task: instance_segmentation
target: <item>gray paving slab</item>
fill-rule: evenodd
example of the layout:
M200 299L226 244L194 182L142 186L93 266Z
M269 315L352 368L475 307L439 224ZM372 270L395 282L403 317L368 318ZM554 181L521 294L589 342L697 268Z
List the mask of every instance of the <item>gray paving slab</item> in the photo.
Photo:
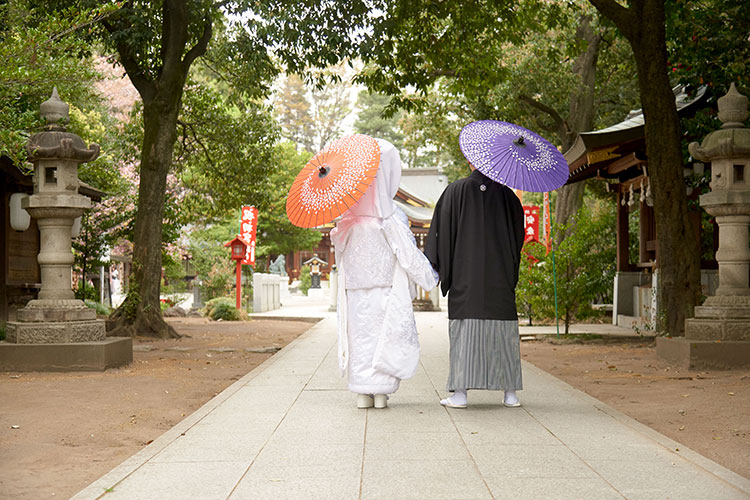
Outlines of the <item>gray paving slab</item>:
M335 319L318 301L318 315L325 319L138 453L76 495L73 499L189 499L397 499L430 500L443 499L731 499L750 498L750 482L525 362L521 408L504 408L500 391L470 391L468 409L447 409L439 406L447 374L447 319L444 312L416 314L423 352L416 376L404 382L385 410L359 410L337 369ZM287 315L313 317L316 308L298 305Z
M573 500L622 500L623 496L613 487L601 478L545 478L541 480L536 477L525 478L511 477L493 477L486 480L494 498L501 500L515 500L519 498L538 499Z
M359 498L360 484L359 474L324 476L311 476L308 469L303 468L278 468L273 475L267 475L263 471L251 470L239 483L229 498L233 500L258 499L291 500L350 499Z

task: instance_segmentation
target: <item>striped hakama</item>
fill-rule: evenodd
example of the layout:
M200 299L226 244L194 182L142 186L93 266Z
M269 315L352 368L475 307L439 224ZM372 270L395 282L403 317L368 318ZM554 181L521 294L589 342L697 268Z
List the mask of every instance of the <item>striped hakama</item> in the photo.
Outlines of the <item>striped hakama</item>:
M459 389L522 390L522 375L520 359L520 340L517 320L465 319L451 319L449 323L450 349L450 370L447 386L448 391Z

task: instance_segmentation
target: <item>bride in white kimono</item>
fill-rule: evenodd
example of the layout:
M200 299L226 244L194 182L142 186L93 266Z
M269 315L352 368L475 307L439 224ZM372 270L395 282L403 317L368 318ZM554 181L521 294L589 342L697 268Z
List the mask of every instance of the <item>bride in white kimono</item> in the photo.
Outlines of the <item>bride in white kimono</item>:
M401 175L401 163L397 149L385 140L377 139L381 152L380 164L375 181L355 206L348 211L331 232L331 240L334 245L339 273L338 296L338 314L339 364L342 374L348 375L348 388L358 395L357 405L361 408L383 408L387 406L387 396L398 389L400 380L412 377L417 369L420 351L412 304L415 283L428 291L436 286L438 278L429 261L417 247L406 216L393 200L399 186Z

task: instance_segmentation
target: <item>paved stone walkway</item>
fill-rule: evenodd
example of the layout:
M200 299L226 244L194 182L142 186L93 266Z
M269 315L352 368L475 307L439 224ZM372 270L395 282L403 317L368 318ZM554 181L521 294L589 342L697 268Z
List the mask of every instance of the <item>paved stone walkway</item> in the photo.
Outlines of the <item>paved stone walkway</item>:
M720 466L524 362L524 389L520 394L523 408L503 408L500 392L471 391L468 410L443 409L437 402L443 397L448 363L447 321L445 312L417 314L422 346L421 365L415 377L404 382L385 410L358 410L336 367L335 317L328 312L320 323L128 460L75 496L75 500L92 499L295 499L390 499L558 499L750 499L750 481Z

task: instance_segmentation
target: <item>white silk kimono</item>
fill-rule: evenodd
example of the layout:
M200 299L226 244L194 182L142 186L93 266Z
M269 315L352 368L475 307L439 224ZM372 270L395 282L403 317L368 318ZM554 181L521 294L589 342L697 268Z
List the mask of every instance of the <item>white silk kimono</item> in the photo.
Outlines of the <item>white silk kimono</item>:
M348 375L348 387L353 392L363 394L388 394L397 391L401 379L412 377L417 369L420 351L412 304L411 281L429 291L437 285L437 275L424 255L417 248L406 217L393 201L400 179L400 160L394 147L386 141L378 140L381 147L381 164L375 181L357 205L348 212L331 233L331 240L335 247L338 270L338 310L339 364L342 374Z

